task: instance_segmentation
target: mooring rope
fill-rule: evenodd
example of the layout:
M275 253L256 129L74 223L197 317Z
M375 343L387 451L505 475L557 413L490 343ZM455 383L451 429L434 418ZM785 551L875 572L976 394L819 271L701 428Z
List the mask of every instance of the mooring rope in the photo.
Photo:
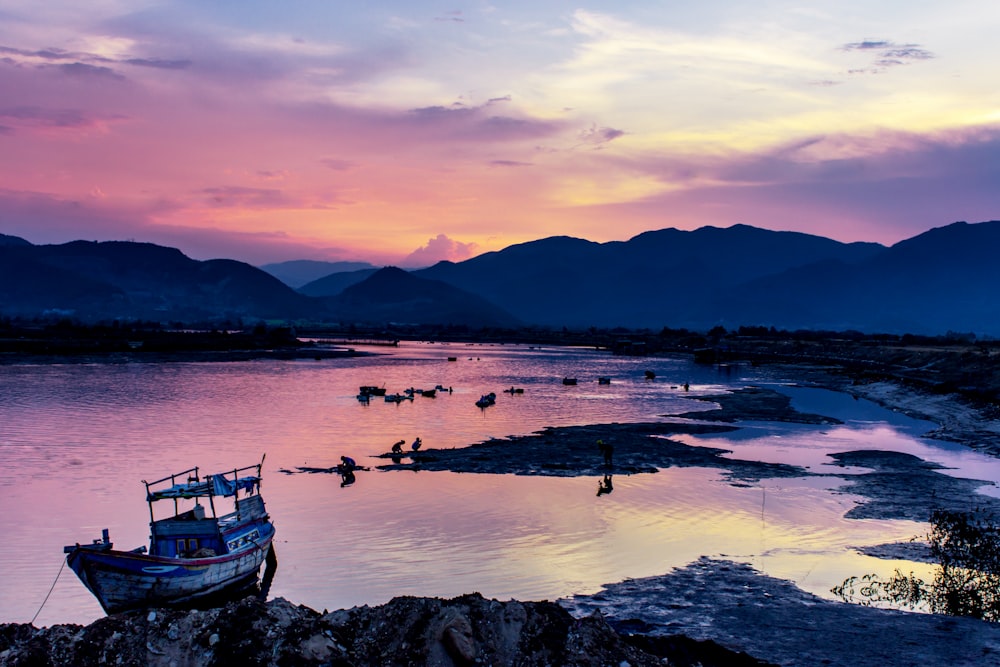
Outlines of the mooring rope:
M65 557L62 561L60 568L48 592L38 610L30 621L32 626L47 602L61 574L66 563Z

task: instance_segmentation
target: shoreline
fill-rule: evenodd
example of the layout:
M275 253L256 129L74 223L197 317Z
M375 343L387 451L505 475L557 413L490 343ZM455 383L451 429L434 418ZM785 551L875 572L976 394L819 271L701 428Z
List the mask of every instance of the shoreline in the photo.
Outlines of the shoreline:
M769 577L741 563L706 557L660 576L607 584L596 594L555 601L577 620L569 624L556 609L529 602L476 600L472 595L447 601L434 598L400 598L384 605L321 613L277 598L261 606L245 601L207 612L148 611L103 618L85 627L61 624L38 630L27 624L0 624L0 665L21 664L27 655L67 656L66 661L38 664L72 664L82 657L124 656L127 664L219 664L226 659L262 660L262 664L277 664L279 655L317 664L378 664L419 655L429 664L463 664L463 645L478 656L514 655L528 635L537 647L558 646L567 664L585 664L583 656L632 665L662 664L664 642L672 642L704 664L747 664L939 664L1000 665L1000 626L969 619L873 608L821 599L786 581ZM733 485L766 477L806 473L797 467L721 458L719 449L687 446L670 440L670 434L727 432L743 421L761 420L820 425L837 423L827 417L796 412L782 393L756 387L700 399L719 403L721 409L670 416L675 421L635 424L602 424L552 428L527 436L491 440L455 450L428 450L404 455L411 463L386 463L385 470L423 469L553 475L653 474L662 465L698 465L724 469ZM959 443L992 456L1000 456L1000 423L986 410L956 394L933 393L895 381L852 378L842 370L795 364L772 364L795 379L796 385L842 391L939 426L924 436ZM927 496L960 505L975 491L969 481L947 477L915 457L855 451L840 458L841 464L871 468L869 475L841 476L855 482L848 492L868 498L852 518L906 518L921 521L930 508ZM615 444L614 463L606 469L594 443L604 437ZM522 654L522 664L546 664L550 654ZM524 619L537 612L536 625L511 623L509 615ZM594 640L569 648L574 631ZM259 637L271 636L267 643L238 635L240 630ZM887 548L880 557L897 558L899 553ZM282 649L267 659L271 646Z

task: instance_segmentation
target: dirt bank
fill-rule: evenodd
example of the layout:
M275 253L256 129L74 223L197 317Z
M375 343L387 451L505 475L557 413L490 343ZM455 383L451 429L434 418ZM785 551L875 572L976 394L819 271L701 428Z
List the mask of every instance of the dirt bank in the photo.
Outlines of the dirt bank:
M250 598L208 611L149 610L113 615L85 627L64 624L41 629L28 625L0 624L0 666L129 665L207 667L239 665L270 666L309 665L382 667L386 665L436 667L475 665L551 665L589 667L616 665L647 667L658 665L748 666L762 663L708 641L694 641L681 637L651 637L640 644L614 630L600 614L575 618L554 602L500 602L472 594L450 599L399 597L384 605L320 613L279 598L266 603Z

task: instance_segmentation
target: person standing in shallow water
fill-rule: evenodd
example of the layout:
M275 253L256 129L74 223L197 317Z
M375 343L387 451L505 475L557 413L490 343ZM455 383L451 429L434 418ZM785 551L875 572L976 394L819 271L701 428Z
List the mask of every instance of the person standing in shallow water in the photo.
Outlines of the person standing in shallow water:
M599 450L603 455L605 466L612 466L613 454L613 445L606 443L600 438L597 442Z

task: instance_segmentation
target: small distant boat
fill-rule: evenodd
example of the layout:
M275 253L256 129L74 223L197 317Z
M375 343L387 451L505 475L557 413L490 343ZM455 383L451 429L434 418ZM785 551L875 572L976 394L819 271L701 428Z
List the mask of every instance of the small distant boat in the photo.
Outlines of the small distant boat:
M601 376L603 377L598 377L598 384L603 385L610 385L611 383L611 378L609 377L605 377Z
M413 400L413 396L411 395L396 393L392 394L387 394L383 397L385 402L400 403L405 400Z
M150 545L126 551L115 550L107 529L90 544L77 544L64 547L67 563L108 614L149 607L186 607L240 593L255 585L261 564L267 560L269 570L277 565L272 546L275 531L260 494L262 459L260 464L202 477L197 467L177 473L151 483L144 481L150 514ZM154 516L154 504L162 500L171 501L172 515L157 520ZM216 514L219 499L232 498L233 512L220 516ZM181 511L179 501L194 499L193 508ZM200 499L207 499L212 516L207 516Z
M649 370L645 370L645 378L650 380L655 379L656 375L654 371Z
M563 385L576 385L577 383L577 378L564 377L562 381Z
M496 394L492 392L488 394L483 395L475 402L476 406L484 409L495 404L496 400Z
M451 356L446 359L450 362L454 362L457 361L457 357Z
M386 392L385 387L363 385L360 388L360 393L365 395L374 396L385 396Z
M436 395L437 389L424 389L426 390L422 390L421 395L425 397L436 397Z
M525 393L523 388L519 388L511 387L511 388L503 390L504 393L508 393L512 395L517 394L521 394Z

